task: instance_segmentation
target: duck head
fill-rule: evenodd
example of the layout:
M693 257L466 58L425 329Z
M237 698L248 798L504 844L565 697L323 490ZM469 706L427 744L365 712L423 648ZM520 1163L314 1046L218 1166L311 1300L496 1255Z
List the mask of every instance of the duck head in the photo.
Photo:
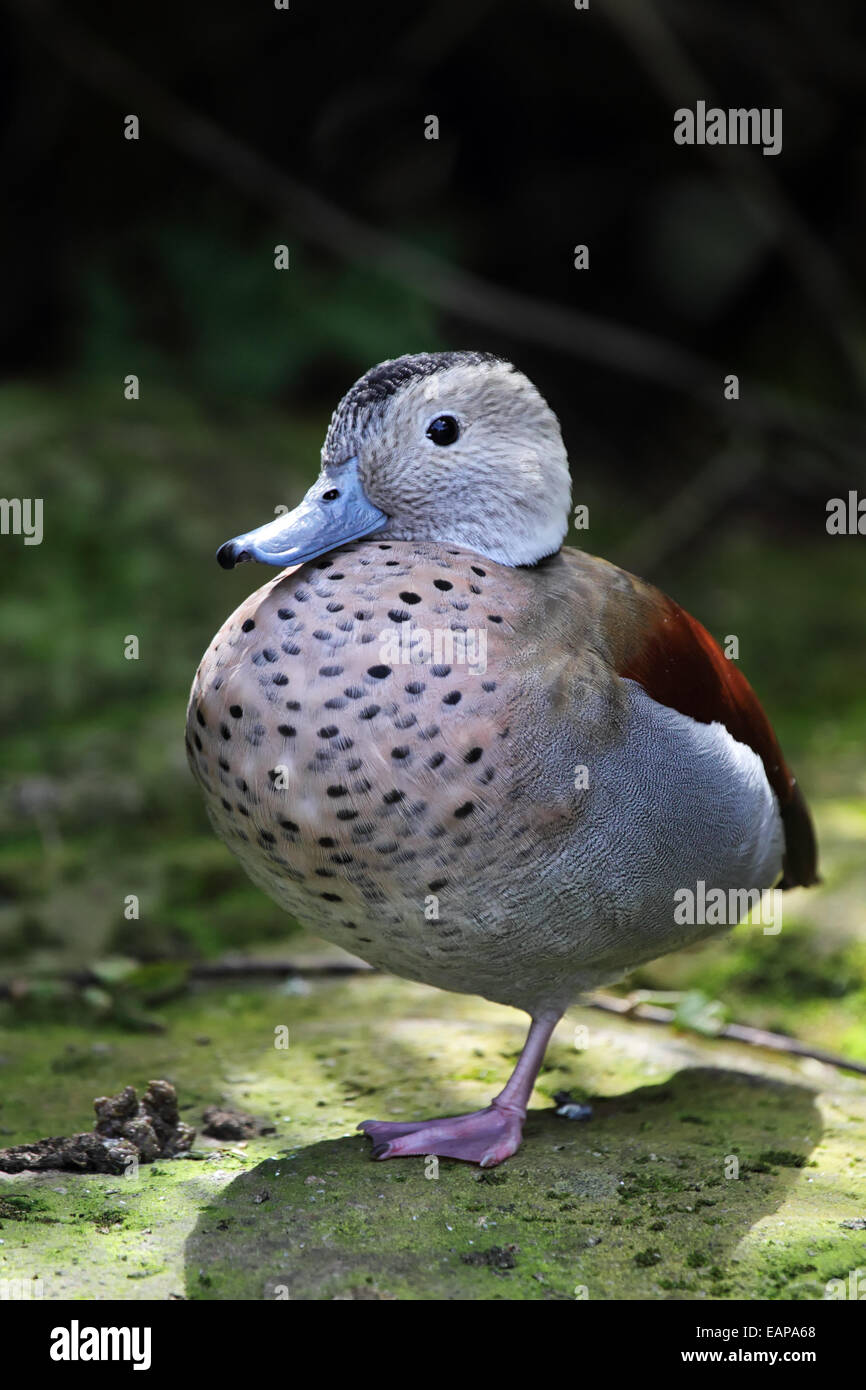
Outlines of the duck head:
M357 381L335 409L323 446L321 474L298 507L261 527L226 542L216 556L225 569L249 559L282 567L300 564L348 542L375 535L377 539L442 541L470 550L507 566L531 565L559 549L568 528L571 478L557 418L532 383L506 360L475 351L408 355L376 366Z

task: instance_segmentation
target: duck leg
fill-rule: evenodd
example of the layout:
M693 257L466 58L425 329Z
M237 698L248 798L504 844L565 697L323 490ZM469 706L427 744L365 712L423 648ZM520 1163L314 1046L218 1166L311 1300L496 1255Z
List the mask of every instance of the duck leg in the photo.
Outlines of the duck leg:
M379 1159L415 1155L437 1155L477 1163L482 1167L493 1167L516 1152L520 1144L527 1105L550 1038L561 1014L546 1013L533 1018L524 1048L507 1084L485 1109L460 1116L411 1123L364 1121L358 1126L373 1142L372 1157Z

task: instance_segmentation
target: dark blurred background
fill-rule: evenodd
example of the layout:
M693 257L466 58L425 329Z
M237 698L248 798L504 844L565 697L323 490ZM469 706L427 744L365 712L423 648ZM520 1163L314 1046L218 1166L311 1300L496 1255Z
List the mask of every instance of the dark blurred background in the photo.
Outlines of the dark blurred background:
M0 104L4 211L0 220L0 439L3 496L44 498L45 538L39 547L3 536L0 953L20 1011L68 1000L48 976L85 965L104 981L83 1000L95 1019L120 1015L134 1021L187 962L231 949L277 949L291 925L244 877L209 830L183 760L183 711L191 675L214 630L261 576L217 570L216 545L294 501L316 474L318 447L337 398L373 362L409 351L468 346L507 354L533 378L559 414L590 529L571 539L661 583L721 637L739 636L741 665L762 697L819 818L825 887L792 896L782 938L742 928L732 944L684 954L642 973L637 983L694 984L728 998L739 1014L866 1056L863 842L866 831L864 537L826 534L826 501L865 486L863 260L866 184L866 55L860 6L849 0L819 7L805 0L610 0L577 12L570 0L444 0L431 4L227 3L118 6L0 1ZM783 109L783 152L675 145L673 110L696 102ZM739 374L740 400L724 400L725 374ZM140 400L124 400L124 377L140 377ZM289 246L290 270L274 270L275 245ZM573 268L575 245L589 246L589 270ZM140 117L140 139L124 139L126 115ZM124 918L126 895L140 897L140 919ZM139 660L123 659L126 636L139 637ZM439 140L423 138L429 114L439 117Z

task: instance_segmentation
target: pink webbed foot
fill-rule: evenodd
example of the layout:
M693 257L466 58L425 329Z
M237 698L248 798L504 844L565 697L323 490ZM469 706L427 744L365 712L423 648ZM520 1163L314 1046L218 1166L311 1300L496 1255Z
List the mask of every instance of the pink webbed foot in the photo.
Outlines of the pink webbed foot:
M448 1157L476 1163L483 1167L495 1166L516 1152L521 1142L525 1113L511 1106L501 1106L495 1101L485 1109L456 1117L409 1123L365 1121L358 1126L373 1142L372 1157L376 1159L415 1155Z

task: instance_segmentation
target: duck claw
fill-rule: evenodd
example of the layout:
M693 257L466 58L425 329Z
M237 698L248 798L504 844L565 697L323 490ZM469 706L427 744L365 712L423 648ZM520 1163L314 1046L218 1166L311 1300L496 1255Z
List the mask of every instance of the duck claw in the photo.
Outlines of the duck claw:
M373 1142L372 1157L378 1160L394 1157L421 1156L449 1157L487 1167L496 1166L517 1151L522 1137L523 1116L512 1110L492 1104L485 1109L460 1116L408 1123L365 1121L358 1126Z

